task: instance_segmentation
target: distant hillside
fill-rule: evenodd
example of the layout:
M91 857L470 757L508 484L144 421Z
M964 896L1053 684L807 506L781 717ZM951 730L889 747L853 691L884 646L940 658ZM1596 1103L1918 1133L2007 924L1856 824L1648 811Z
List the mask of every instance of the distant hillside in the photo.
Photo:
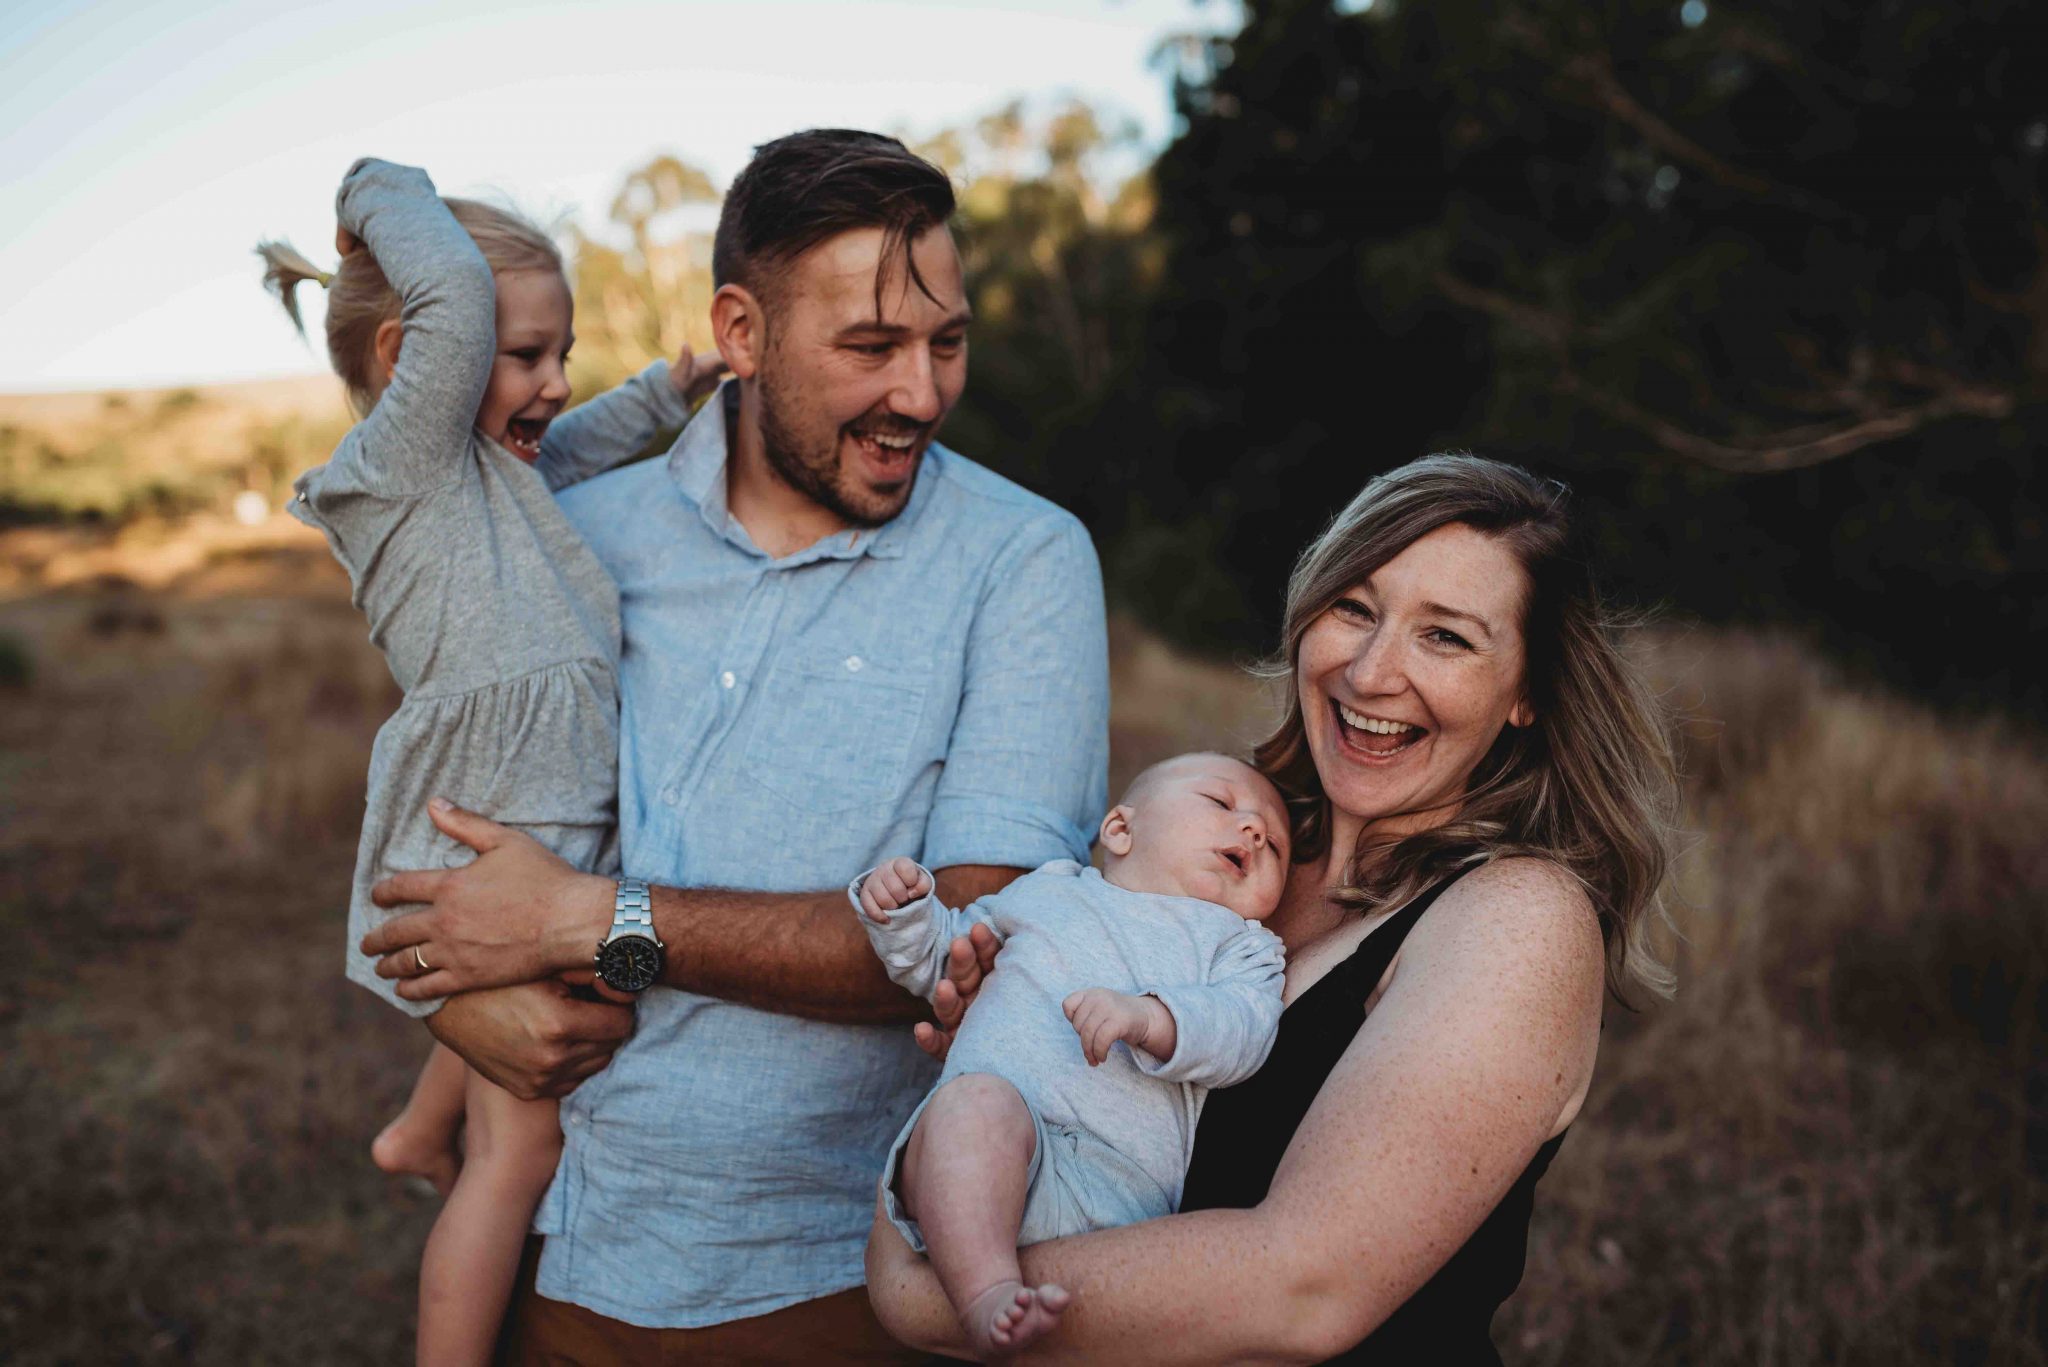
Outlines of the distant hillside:
M352 422L339 383L329 377L313 376L192 387L39 394L0 394L0 523L93 519L118 521L146 513L173 515L223 506L239 491L253 490L278 499L297 471L321 460Z

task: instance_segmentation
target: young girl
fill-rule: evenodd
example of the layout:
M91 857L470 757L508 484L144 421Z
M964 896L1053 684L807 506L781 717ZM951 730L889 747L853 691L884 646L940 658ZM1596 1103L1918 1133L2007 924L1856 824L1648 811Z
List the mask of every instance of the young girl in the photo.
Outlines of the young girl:
M469 853L434 829L424 807L435 794L522 828L582 869L615 870L618 612L616 588L555 506L551 492L630 458L688 419L690 403L715 382L718 362L656 364L613 391L565 415L572 304L558 249L533 225L481 203L441 199L423 171L365 159L349 170L336 199L342 265L330 276L282 244L262 244L267 279L297 322L294 287L311 278L328 287L328 352L362 417L327 462L298 479L292 512L327 535L405 698L375 739L351 902L347 974L415 1015L432 1008L398 999L356 944L389 913L373 906L369 889L389 871L464 863ZM427 1243L421 1276L418 1358L423 1363L487 1362L510 1294L527 1227L555 1168L561 1141L553 1102L518 1102L437 1045L404 1112L376 1142L379 1165L427 1176L450 1195ZM453 1151L457 1119L467 1124L459 1175Z

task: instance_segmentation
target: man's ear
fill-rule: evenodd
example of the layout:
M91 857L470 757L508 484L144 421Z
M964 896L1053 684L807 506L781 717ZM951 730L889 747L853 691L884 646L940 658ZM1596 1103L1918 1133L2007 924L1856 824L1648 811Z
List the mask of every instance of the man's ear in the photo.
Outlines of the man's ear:
M749 380L759 371L766 345L766 319L759 299L743 286L729 283L716 290L711 307L712 338L732 374L742 380Z
M388 386L396 367L402 344L402 325L400 319L392 318L379 323L374 335L372 348L377 370L378 390Z
M1129 854L1134 844L1134 837L1130 825L1131 807L1119 805L1113 808L1105 815L1099 830L1099 841L1108 852L1118 858Z
M1517 728L1526 728L1535 722L1535 714L1532 704L1524 697L1517 700L1507 717L1508 724Z

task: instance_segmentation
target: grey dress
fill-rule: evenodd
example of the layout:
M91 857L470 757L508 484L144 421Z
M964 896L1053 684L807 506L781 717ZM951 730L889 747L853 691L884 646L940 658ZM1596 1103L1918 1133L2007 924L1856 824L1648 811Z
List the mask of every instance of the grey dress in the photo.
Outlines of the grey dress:
M661 363L551 423L532 468L472 428L496 355L495 290L490 268L422 171L367 159L351 169L337 196L337 219L365 244L402 300L403 344L393 378L371 413L344 438L329 461L298 478L292 513L322 531L353 582L354 597L405 698L376 736L350 905L347 975L412 1015L427 1015L439 1004L403 1002L356 946L368 930L399 912L374 907L369 889L390 871L466 864L473 854L432 827L424 805L435 794L524 830L582 870L615 868L620 620L616 587L557 507L552 492L622 462L687 421L688 410Z

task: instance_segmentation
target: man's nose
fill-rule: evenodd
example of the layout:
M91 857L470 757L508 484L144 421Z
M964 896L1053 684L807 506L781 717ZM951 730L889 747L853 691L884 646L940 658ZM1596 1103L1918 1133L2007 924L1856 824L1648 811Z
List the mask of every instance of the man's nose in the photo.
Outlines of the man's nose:
M929 347L912 345L900 348L895 387L890 396L890 407L897 415L922 423L935 422L940 415L940 401Z

